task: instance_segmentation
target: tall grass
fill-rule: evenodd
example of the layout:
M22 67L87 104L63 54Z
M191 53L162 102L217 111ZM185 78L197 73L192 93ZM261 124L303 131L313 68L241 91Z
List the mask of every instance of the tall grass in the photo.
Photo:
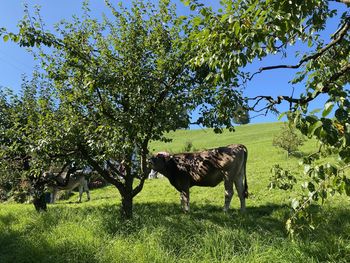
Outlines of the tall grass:
M76 203L77 194L68 200L49 205L47 213L37 214L31 204L0 204L0 262L145 262L307 262L350 262L350 218L349 199L337 196L326 203L324 208L314 207L320 212L314 217L315 231L301 233L292 242L286 235L284 224L289 212L289 202L295 193L277 190L269 191L267 187L270 175L269 170L275 162L298 173L301 180L302 178L297 158L287 159L285 154L272 146L272 137L280 129L278 123L238 127L236 133L225 133L217 136L207 130L179 131L169 135L175 139L172 144L152 143L154 151L167 150L173 152L182 151L186 142L191 141L196 149L210 148L233 143L244 143L248 148L248 180L251 196L247 201L247 214L238 213L239 202L236 195L233 199L230 212L226 213L222 211L224 197L223 185L213 188L191 188L191 214L182 214L178 194L166 179L147 180L143 190L134 200L134 219L126 222L119 221L120 196L114 187L110 186L92 191L92 198L91 202ZM317 145L313 142L308 142L302 149L303 153L311 152Z

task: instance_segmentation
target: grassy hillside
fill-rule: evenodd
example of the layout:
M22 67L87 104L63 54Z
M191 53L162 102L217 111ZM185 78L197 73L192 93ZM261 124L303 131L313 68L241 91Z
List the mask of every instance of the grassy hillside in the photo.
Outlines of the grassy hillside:
M289 200L289 196L284 192L278 195L272 194L266 189L269 183L271 167L275 164L280 164L285 168L294 171L297 175L301 175L302 170L299 166L299 161L296 157L287 158L286 153L282 150L272 146L273 137L280 132L283 125L280 123L268 123L262 124L247 125L236 127L236 132L230 132L226 131L221 134L216 134L211 130L206 129L196 130L182 130L169 134L169 138L174 140L170 143L162 143L156 142L151 145L152 152L167 151L174 153L183 152L186 142L191 142L195 149L199 150L223 146L230 144L239 143L244 144L248 150L248 159L247 170L249 187L253 197L260 198L264 196L265 199L269 196L270 202L283 202ZM307 154L314 151L317 147L316 142L309 140L300 148L302 154Z
M66 201L60 201L54 205L50 205L47 213L37 214L31 204L0 204L0 262L175 262L339 262L350 262L350 203L348 198L337 196L326 203L315 217L315 232L306 231L297 236L294 242L288 239L284 228L284 224L289 212L289 201L296 193L292 191L268 190L271 165L278 163L298 173L302 181L302 174L296 157L286 159L286 154L272 146L272 138L279 130L281 125L274 123L238 127L236 132L217 135L208 130L182 130L168 135L175 140L168 144L156 142L152 143L151 151L161 151L182 152L186 142L191 142L196 149L210 148L235 143L244 143L248 148L248 182L251 195L247 202L247 213L243 215L238 212L239 202L236 194L233 199L230 212L226 214L222 212L224 193L222 184L214 188L203 188L195 187L191 189L191 213L186 215L181 212L178 194L166 179L147 180L143 190L135 199L134 210L134 219L125 223L119 221L119 210L120 198L116 189L110 186L105 188L92 191L90 202L76 203L77 194ZM305 153L311 152L317 145L310 140L300 149Z

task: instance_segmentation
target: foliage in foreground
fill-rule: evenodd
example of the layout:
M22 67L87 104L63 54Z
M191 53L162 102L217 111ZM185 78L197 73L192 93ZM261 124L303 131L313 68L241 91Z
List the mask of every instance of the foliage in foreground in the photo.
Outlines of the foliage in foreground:
M250 81L258 76L262 76L268 71L297 69L295 76L279 93L277 97L257 92L250 98L245 98L250 104L249 110L261 113L276 112L279 105L284 102L289 105L288 120L305 136L316 139L321 147L303 160L305 175L309 178L307 183L302 183L305 191L291 204L295 212L288 222L288 227L298 221L312 221L312 209L308 209L311 204L326 200L330 196L339 193L350 196L350 181L348 175L350 164L350 92L349 87L350 77L350 15L349 10L350 4L348 0L327 1L321 0L300 1L296 0L255 0L221 1L222 7L217 12L195 0L184 0L197 14L193 16L191 22L194 29L190 35L198 55L190 61L195 66L207 65L211 70L206 79L214 84L230 82L232 86L239 88L249 85ZM287 58L298 59L293 63L289 64L265 65L268 58L276 54ZM326 101L319 115L311 110L313 102L317 101L323 95ZM328 23L332 19L336 20L337 26L330 35L326 30ZM302 89L298 95L294 93L294 85L299 85ZM247 65L261 64L260 69L252 70ZM297 45L297 50L291 50L289 46Z

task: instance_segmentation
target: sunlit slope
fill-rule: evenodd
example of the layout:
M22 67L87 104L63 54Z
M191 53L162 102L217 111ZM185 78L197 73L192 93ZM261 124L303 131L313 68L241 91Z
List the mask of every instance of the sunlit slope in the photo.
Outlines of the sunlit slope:
M248 177L249 192L251 193L251 198L248 203L252 205L258 205L260 199L267 197L266 202L288 203L290 199L290 195L278 190L269 192L268 187L271 175L271 167L275 164L279 164L283 167L292 171L298 176L302 177L302 167L300 167L298 158L294 157L287 158L286 153L282 150L272 145L273 137L280 133L283 123L266 123L264 124L253 124L236 127L235 132L224 131L222 134L216 134L210 129L186 130L180 130L167 134L173 141L169 143L159 142L152 142L150 149L152 152L165 151L173 153L183 152L186 143L191 142L195 151L198 150L207 149L230 144L244 144L248 149L247 177ZM316 150L317 146L315 141L308 140L300 149L302 154L307 154ZM216 196L216 191L222 192L221 186L220 189L206 189L209 195ZM192 191L195 199L196 192L203 190L193 187Z

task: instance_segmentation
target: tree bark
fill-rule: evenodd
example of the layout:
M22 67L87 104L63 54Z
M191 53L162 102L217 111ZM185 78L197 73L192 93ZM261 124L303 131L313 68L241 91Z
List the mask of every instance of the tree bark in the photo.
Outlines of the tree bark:
M35 208L37 212L43 212L47 211L47 206L45 197L45 193L43 193L39 196L35 196L33 202Z
M121 215L122 219L131 219L133 215L133 176L132 178L130 167L126 167L126 174L124 187L124 191L122 193L121 191L122 200L121 211Z
M123 195L122 197L121 214L122 219L131 219L133 216L133 198L131 193L128 193Z

